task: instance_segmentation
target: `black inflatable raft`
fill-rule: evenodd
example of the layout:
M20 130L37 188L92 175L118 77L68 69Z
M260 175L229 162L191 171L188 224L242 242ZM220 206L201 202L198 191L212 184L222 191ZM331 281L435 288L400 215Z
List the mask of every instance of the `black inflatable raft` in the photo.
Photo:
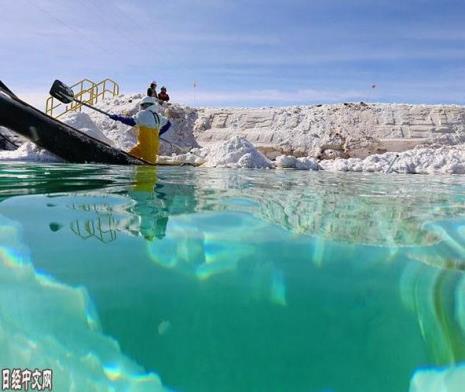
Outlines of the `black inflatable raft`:
M129 165L152 165L150 163L135 157L125 152L115 148L45 114L20 99L0 81L0 125L5 127L26 138L41 147L69 162L76 163L99 163Z

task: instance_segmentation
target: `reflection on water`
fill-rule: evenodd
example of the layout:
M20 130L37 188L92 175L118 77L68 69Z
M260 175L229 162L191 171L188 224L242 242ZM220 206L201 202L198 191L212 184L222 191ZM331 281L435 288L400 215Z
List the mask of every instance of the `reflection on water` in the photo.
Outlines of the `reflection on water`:
M421 332L434 363L438 365L449 365L465 359L465 333L464 324L465 318L464 310L459 304L463 303L463 297L465 293L461 290L464 280L461 275L445 270L427 267L419 263L409 263L404 271L401 282L401 293L407 306L416 313Z
M462 391L465 381L465 366L454 367L458 364L463 363L465 359L465 280L462 273L458 273L453 270L436 268L420 263L409 263L406 267L400 282L401 294L405 305L416 315L419 328L427 349L429 361L416 372L412 380L411 392L456 391Z
M0 169L0 214L21 225L35 268L67 285L85 287L96 307L104 333L118 341L124 353L149 371L160 373L163 382L177 390L238 390L383 391L406 390L413 375L420 381L425 367L448 366L465 361L464 269L465 263L465 181L458 177L426 177L235 170L205 170L189 168L118 167L53 165L13 165Z

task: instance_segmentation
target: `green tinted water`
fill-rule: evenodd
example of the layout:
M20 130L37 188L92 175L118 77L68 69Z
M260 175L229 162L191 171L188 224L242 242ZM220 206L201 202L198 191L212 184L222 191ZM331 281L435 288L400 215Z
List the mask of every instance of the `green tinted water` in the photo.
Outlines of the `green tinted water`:
M140 370L159 374L164 385L176 391L405 391L418 368L449 365L465 361L465 285L462 272L465 265L465 180L461 177L433 177L314 173L290 171L208 170L185 168L144 168L56 165L5 165L0 168L0 212L3 234L17 229L20 244L5 239L1 247L19 258L28 252L35 273L52 279L65 287L83 287L88 294L87 318L100 325L98 333L119 343L122 355L140 366ZM74 349L48 325L60 318L64 330L73 316L53 313L42 318L40 332L72 353ZM74 334L66 338L87 349L96 359L88 367L113 368L112 356L102 357L96 346ZM23 366L22 357L13 364L6 363L16 356L0 348L0 366ZM117 377L106 369L107 382L95 390L106 390ZM3 329L3 339L14 339L14 327ZM3 280L2 292L11 292L11 284ZM22 299L20 306L27 310L35 305ZM68 382L57 370L58 384ZM1 309L3 319L8 320L9 310ZM33 322L26 335L36 328Z

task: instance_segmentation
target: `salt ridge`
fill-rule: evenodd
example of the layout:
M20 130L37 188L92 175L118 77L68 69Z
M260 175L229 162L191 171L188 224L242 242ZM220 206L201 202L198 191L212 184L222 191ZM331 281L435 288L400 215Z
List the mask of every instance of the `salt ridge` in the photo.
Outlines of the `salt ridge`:
M173 164L190 164L207 167L266 168L355 172L377 172L439 174L465 174L465 107L452 105L362 104L321 105L280 108L245 109L195 109L179 105L159 106L160 112L171 119L173 126L163 137L175 144L161 142L161 161ZM123 150L129 150L136 142L135 130L96 112L69 113L62 120L92 136ZM27 142L17 150L0 152L0 161L60 161L57 157ZM131 116L137 112L139 100L144 96L140 94L107 99L97 106L104 111Z

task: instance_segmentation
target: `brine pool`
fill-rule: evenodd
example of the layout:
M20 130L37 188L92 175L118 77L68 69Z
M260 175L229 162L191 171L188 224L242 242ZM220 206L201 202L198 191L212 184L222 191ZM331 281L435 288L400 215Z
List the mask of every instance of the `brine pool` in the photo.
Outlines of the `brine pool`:
M307 391L324 392L387 391L454 391L465 383L465 291L465 178L461 176L415 176L316 172L69 165L4 164L0 166L0 369L52 369L54 391Z

